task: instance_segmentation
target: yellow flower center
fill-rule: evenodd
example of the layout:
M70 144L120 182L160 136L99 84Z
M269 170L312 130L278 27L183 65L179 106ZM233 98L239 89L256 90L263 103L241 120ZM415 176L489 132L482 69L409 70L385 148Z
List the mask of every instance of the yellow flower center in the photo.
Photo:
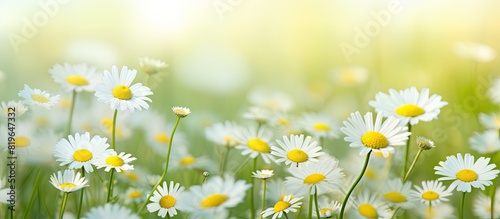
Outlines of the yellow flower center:
M79 149L75 151L73 155L73 159L76 161L83 162L89 161L93 156L91 152L89 150L85 149Z
M46 97L42 95L36 94L32 94L31 96L32 100L33 100L40 103L48 103L49 101L50 100Z
M195 162L195 158L191 156L188 156L184 157L184 158L180 160L180 164L182 165L186 165L193 164Z
M402 194L401 193L392 191L393 192L388 192L383 195L385 199L387 199L392 202L399 203L408 201L407 200L407 198Z
M257 138L252 138L254 139L250 139L247 143L248 147L253 150L259 152L264 153L268 153L270 152L270 148L266 142L262 140Z
M375 180L377 175L376 173L372 168L368 167L365 172L364 175L365 176L370 179L373 180Z
M386 137L382 134L378 132L374 131L368 131L361 137L361 141L365 146L370 148L377 149L384 148L388 146L388 141Z
M319 131L330 131L331 129L327 124L323 123L316 123L313 125L313 129Z
M141 197L142 196L142 192L135 190L133 191L131 191L128 195L128 197L132 199Z
M377 218L378 216L376 209L376 208L371 205L367 203L365 203L358 206L358 212L363 216L367 218Z
M49 121L47 118L48 117L42 116L41 116L37 118L36 121L37 125L40 126L44 126L48 125Z
M59 186L63 189L70 189L76 187L76 184L72 183L61 183Z
M429 190L427 191L426 191L421 195L422 199L424 199L428 201L438 200L437 199L439 198L439 194L433 191Z
M399 115L409 117L413 117L421 115L425 113L424 109L416 105L412 104L404 104L396 109L395 112Z
M307 184L316 184L323 181L326 177L322 174L318 173L313 173L315 174L312 174L308 176L304 179L304 183Z
M128 100L132 98L132 93L128 86L123 85L119 85L112 89L112 95L116 98L120 99L121 100Z
M126 177L131 180L136 181L139 179L138 175L136 173L130 172L126 174Z
M280 125L285 126L290 124L290 121L288 119L280 118L282 119L278 119L277 123Z
M174 206L176 202L176 200L173 196L169 195L165 195L167 196L164 196L160 199L159 204L162 208L170 208Z
M88 83L88 81L83 77L79 75L70 75L72 76L68 76L66 79L67 82L74 85L79 86L87 85Z
M203 199L200 203L200 206L205 208L216 207L224 203L228 198L226 195L222 194L212 194Z
M236 141L234 138L233 138L229 136L224 136L224 140L226 143L226 145L231 145L237 142Z
M274 206L274 212L279 212L284 210L288 208L289 206L290 208L290 203L285 201L278 201Z
M164 133L159 133L155 135L155 140L159 143L168 144L170 139L169 137L170 136Z
M30 145L30 139L28 137L20 136L16 136L14 140L15 140L15 146L18 147L26 147Z
M113 119L107 118L103 118L102 120L101 118L101 123L105 128L110 129L112 128L113 121L111 120Z
M120 167L124 165L124 163L123 159L118 156L114 155L115 156L110 156L105 160L106 164L116 167Z
M334 210L331 208L323 208L321 209L320 210L320 214L324 215L328 213L328 212L332 212Z
M304 162L308 160L308 154L303 151L304 150L296 149L292 149L294 150L290 150L287 154L287 158L292 161L295 162L300 163Z
M456 175L457 179L458 179L464 182L470 182L474 181L478 179L478 176L476 172L472 170L468 169L463 169L459 171L458 171Z

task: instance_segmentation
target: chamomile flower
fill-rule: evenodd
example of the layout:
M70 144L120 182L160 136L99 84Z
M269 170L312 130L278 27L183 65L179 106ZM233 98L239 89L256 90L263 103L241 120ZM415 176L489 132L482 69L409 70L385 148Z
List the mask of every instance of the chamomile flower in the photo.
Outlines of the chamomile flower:
M380 199L377 195L373 195L365 191L362 194L358 195L354 201L354 205L351 209L351 213L353 213L356 218L367 218L371 219L376 218L390 218L391 212L388 205L380 200Z
M187 116L191 113L191 110L189 108L183 107L176 106L172 107L172 110L176 116L183 118Z
M237 142L240 142L235 148L242 150L241 154L245 156L247 155L251 157L251 158L255 158L260 155L265 163L269 163L274 160L269 143L272 137L272 133L266 127L262 127L257 130L258 127L252 126L245 128L241 128L235 132L235 137Z
M118 155L116 151L113 150L108 153L106 153L96 159L95 162L96 168L99 169L105 167L104 171L108 172L112 169L116 170L118 173L124 171L133 170L133 165L128 164L137 159L130 154L126 154L124 151L119 154Z
M416 189L411 191L410 194L413 200L422 202L426 206L430 206L428 205L435 206L442 201L448 201L447 197L452 195L451 190L447 189L440 181L436 180L431 180L422 182L422 187L415 185L414 188Z
M368 76L368 72L365 68L358 66L349 66L347 67L340 68L332 71L331 76L332 80L337 84L343 86L354 86L359 85L363 83L367 80Z
M82 219L102 219L119 218L136 219L140 219L140 217L129 209L118 204L112 204L108 203L103 206L99 206L91 208L89 211Z
M314 113L305 113L300 119L299 117L298 123L303 127L306 132L312 135L315 139L324 138L335 138L339 136L338 123L332 116L322 114Z
M491 153L495 152L500 150L500 143L499 134L497 130L493 130L489 129L491 130L487 130L482 133L474 133L474 136L473 136L469 138L469 142L471 146L471 150L472 149L482 154Z
M252 172L252 177L266 180L267 179L273 176L274 175L274 171L272 170L267 170L263 169L265 170L257 170L256 172Z
M138 83L131 85L136 75L136 70L129 70L127 66L123 66L120 73L116 66L112 66L111 73L105 69L104 74L103 82L94 86L96 91L95 96L98 97L98 101L109 104L112 110L127 111L133 112L136 110L148 109L150 107L146 101L151 102L151 99L146 96L153 94L149 88Z
M126 204L134 203L139 204L146 200L147 193L145 190L138 188L128 188L123 195L123 199L125 204Z
M382 190L381 194L384 200L385 200L391 205L405 209L409 209L413 207L414 205L410 200L411 182L405 182L403 183L400 179L394 178L396 179L389 180L385 185Z
M224 122L216 123L210 126L205 129L205 135L208 140L218 145L222 146L231 147L229 148L235 147L238 143L235 138L235 130L238 130L240 127L233 121L226 121Z
M384 121L382 121L382 113L378 113L374 122L373 117L371 112L366 113L363 118L359 112L351 113L351 117L346 121L344 121L344 126L340 129L348 136L344 138L345 141L350 142L350 147L357 148L361 148L360 155L364 156L373 150L374 152L381 151L384 157L388 157L390 152L395 150L393 146L398 146L405 145L408 137L411 133L407 131L407 126L399 126L399 120L391 116Z
M417 136L416 138L417 146L422 149L425 150L429 150L435 147L434 142L431 140L421 136Z
M480 218L499 218L500 216L500 187L497 187L496 189L494 203L494 212L492 217L491 214L491 198L486 195L482 193L480 193L474 198L473 205L473 213Z
M441 101L442 97L436 94L429 97L429 88L424 88L419 92L415 87L411 87L404 90L397 91L393 89L389 89L389 94L380 92L376 94L374 101L369 101L370 105L375 108L376 112L381 113L386 117L393 116L400 120L400 125L408 125L406 124L416 125L419 121L423 121L427 122L437 118L440 112L440 109L448 104L446 101Z
M3 101L1 103L0 111L2 112L2 116L7 117L8 117L8 113L15 113L16 117L18 118L22 115L27 111L28 111L28 107L26 107L23 103L23 101L8 101L7 103Z
M269 110L273 112L286 112L290 111L293 107L293 101L291 97L286 93L278 91L274 91L260 88L258 88L251 91L248 96L248 99L251 104L255 106L264 108Z
M274 179L270 179L267 183L266 194L266 198L268 201L275 202L282 200L285 196L290 195L294 196L295 195L290 188L290 187L286 186L283 179L279 178L272 178Z
M479 121L484 128L488 129L492 129L499 130L500 128L500 114L494 113L487 114L485 113L479 113L478 120L479 118Z
M155 191L153 196L149 200L153 203L149 203L147 206L148 211L152 213L158 211L157 215L163 218L168 214L171 217L177 215L176 204L180 201L180 197L184 189L179 183L175 183L171 181L167 187L167 182L163 181L163 186L158 186L157 190Z
M83 177L81 177L80 172L75 173L73 170L65 170L63 174L59 171L51 175L50 180L50 181L53 186L61 191L66 192L73 192L83 188L84 187L88 186L87 184L88 180Z
M33 89L29 87L29 86L25 84L23 90L19 91L18 95L23 98L24 98L24 103L28 104L29 105L36 105L41 106L47 109L51 109L50 108L58 103L60 97L59 95L51 96L48 92L40 90L41 89Z
M187 145L186 147L179 147L172 151L172 155L170 159L171 170L178 169L192 169L204 171L215 172L217 169L217 167L213 160L207 157L203 156L196 157L189 153Z
M233 208L244 200L245 192L251 185L242 180L235 181L235 180L232 176L226 175L225 177L217 176L211 177L203 184L190 187L189 190L184 193L183 198L179 204L179 209L186 212L190 213L192 218L211 218L216 215L226 215L226 208Z
M284 215L282 214L287 214L290 212L297 212L300 207L302 203L303 202L298 202L303 198L301 197L292 197L292 195L287 195L281 200L275 203L274 207L270 208L267 209L262 212L262 217L266 218L272 215L272 219L280 218Z
M298 194L314 194L316 191L319 195L329 191L340 188L342 184L342 179L344 175L341 168L338 167L338 161L332 158L325 158L316 163L311 163L308 165L302 165L298 167L292 165L289 170L292 175L291 177L287 177L285 184L290 187L291 190Z
M154 77L158 75L158 73L160 73L164 71L169 66L165 62L160 60L154 59L147 57L140 57L139 60L139 64L142 69L144 73L150 77Z
M100 82L102 76L96 73L96 67L85 64L78 64L72 65L68 63L64 63L64 66L59 64L54 65L52 69L49 69L49 72L56 83L59 83L65 91L70 92L72 91L79 92L83 91L92 92L94 91L94 85Z
M446 203L441 203L434 206L430 209L429 206L422 205L414 209L414 214L417 218L432 219L455 219L459 218L453 214L456 212L454 208L450 205Z
M289 139L287 136L283 136L283 142L279 140L276 140L280 147L274 146L271 147L271 153L277 157L276 163L285 162L285 165L299 165L299 163L307 164L318 161L317 157L321 156L325 152L321 152L322 148L317 142L312 140L311 136L307 136L304 140L304 135L297 136L292 134Z
M242 116L242 117L246 119L253 120L260 124L264 124L268 123L269 119L270 119L272 114L270 110L263 107L261 107L253 106L249 108L248 111L243 113Z
M328 202L327 199L325 199L318 203L319 208L319 212L320 216L316 215L316 211L314 211L315 214L317 218L330 218L335 214L337 214L340 210L342 205L343 204L336 201L334 201Z
M96 160L104 154L111 152L111 149L108 149L109 145L107 142L107 138L103 138L97 135L90 139L90 135L87 131L87 133L83 134L76 133L74 136L70 135L68 136L68 140L62 138L56 145L54 151L54 156L57 158L56 161L61 162L60 166L64 165L69 164L68 168L73 169L84 168L86 172L93 172L93 168L92 165L95 165Z
M494 168L497 166L494 164L489 164L490 158L481 157L476 161L474 161L474 157L468 153L463 156L459 152L456 156L447 156L446 161L440 161L439 166L435 166L434 169L436 170L435 174L444 176L437 180L454 180L450 186L450 190L456 188L457 191L466 192L471 192L471 187L485 189L485 186L492 185L492 180L495 179L500 171Z

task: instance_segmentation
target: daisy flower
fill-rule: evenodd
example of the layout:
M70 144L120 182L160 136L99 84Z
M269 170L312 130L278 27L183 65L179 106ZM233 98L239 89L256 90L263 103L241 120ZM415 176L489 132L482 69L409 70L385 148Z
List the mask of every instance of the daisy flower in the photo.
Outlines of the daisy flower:
M92 92L94 91L94 85L100 82L102 76L96 73L96 67L85 64L80 64L72 65L68 63L64 63L64 66L59 64L54 65L52 69L49 69L49 72L56 83L59 83L65 91L70 92L72 91L79 92L83 91Z
M51 97L49 93L45 91L41 91L40 89L33 89L29 87L29 86L25 84L23 90L19 91L18 95L23 98L24 98L24 103L25 103L29 105L36 105L41 106L47 109L51 109L50 108L58 103L60 97L61 96L57 95Z
M481 124L482 125L487 129L494 129L499 130L500 128L500 114L494 113L487 114L485 113L479 113L478 119Z
M143 72L149 76L155 76L159 73L164 71L168 66L165 62L160 60L154 59L147 57L140 57L139 60L139 64L143 71Z
M351 212L354 214L355 218L370 218L368 219L377 218L391 218L391 212L388 205L381 201L377 195L372 195L365 190L362 194L358 195L358 197L354 200L354 204Z
M475 198L473 202L473 213L480 218L498 218L500 217L500 187L497 187L495 192L494 209L493 217L491 215L491 198L486 195L482 193L479 193Z
M318 203L320 216L316 215L316 211L314 211L315 214L317 218L330 218L335 214L339 212L342 204L336 201L334 201L328 202L327 199L323 199L319 204Z
M283 142L279 140L276 140L280 147L274 146L271 147L271 154L277 157L276 163L285 162L285 165L292 165L296 164L298 166L299 163L309 164L309 163L318 161L317 157L318 157L324 154L324 152L321 152L322 148L316 141L312 141L312 137L308 136L304 139L304 135L297 136L292 134L289 139L287 136L283 136Z
M10 109L9 111L9 108L13 108L15 111L15 113L16 117L20 117L22 115L27 111L28 111L28 107L26 107L23 103L23 101L8 101L7 103L3 101L1 103L0 111L2 112L2 116L7 117L8 115L8 113L12 113Z
M266 200L273 202L282 201L285 196L290 195L294 196L290 187L286 186L283 179L279 178L272 178L274 179L270 179L267 183L268 184L266 190Z
M287 112L292 109L294 104L292 98L284 92L267 90L265 89L259 88L253 90L249 92L248 99L251 104L255 106L264 108L269 110L273 112Z
M333 70L331 74L331 77L333 81L337 84L344 86L350 86L348 87L360 85L366 81L368 77L368 72L365 68L358 66L348 66L350 67L345 67Z
M226 122L216 123L210 126L205 129L205 135L208 140L218 145L222 146L231 147L235 147L238 143L235 138L235 130L239 130L239 126L233 121L224 121Z
M463 156L460 153L455 156L447 156L445 161L440 161L439 166L435 166L434 169L436 170L435 174L444 176L437 180L454 180L450 186L451 191L456 187L457 191L466 192L471 192L471 187L485 189L485 186L492 185L492 180L495 179L500 171L495 169L496 165L494 164L489 164L490 158L481 157L476 161L474 161L474 157L468 153Z
M127 66L123 66L120 73L117 67L113 65L111 73L105 69L103 82L94 86L96 91L95 96L98 97L98 101L109 104L112 110L127 111L134 112L136 109L140 111L144 108L145 109L149 108L147 101L151 102L151 98L145 97L153 94L149 88L144 86L140 83L137 83L131 86L132 83L136 75L136 70L129 70Z
M183 118L187 116L191 113L191 110L189 108L183 107L176 106L172 107L172 110L176 116Z
M389 89L389 94L387 94L380 92L376 94L374 101L369 101L370 105L375 108L376 112L381 113L386 117L393 116L400 120L400 125L416 125L419 121L423 121L427 122L437 118L442 107L447 105L448 103L444 101L441 101L442 97L436 94L429 97L429 88L424 88L419 92L415 87L411 87L404 90L397 91L393 89Z
M105 167L105 171L108 172L112 169L115 169L118 173L124 171L133 170L133 166L128 163L137 159L130 154L125 154L125 152L121 152L120 154L116 154L118 153L112 149L109 153L106 153L95 160L95 164L97 169L99 169Z
M252 177L266 180L267 179L273 176L274 175L274 171L272 170L257 170L256 172L252 172Z
M133 203L138 204L142 203L146 198L147 194L143 189L135 188L128 188L123 195L124 203L127 204Z
M399 178L394 178L396 179L389 180L385 185L382 190L381 194L384 200L391 204L391 205L405 209L409 209L413 207L415 205L410 201L411 182L406 181L408 182L403 183Z
M415 190L412 190L410 193L412 200L419 201L427 206L432 205L430 206L435 206L442 201L448 201L447 197L452 195L451 190L447 189L443 186L442 182L435 180L428 181L422 181L422 188L416 185L414 186Z
M248 109L248 112L244 112L242 115L243 118L251 120L255 120L256 122L260 124L267 124L272 114L271 111L263 107L261 107L253 106Z
M459 218L453 214L456 212L454 208L450 205L445 203L441 203L431 208L427 207L429 206L421 205L413 210L414 214L417 218L432 219L455 219Z
M226 214L226 209L235 207L244 200L246 190L252 185L246 184L244 180L240 180L236 181L232 176L226 175L224 178L220 176L215 176L210 178L203 184L190 187L189 190L184 193L183 198L179 204L179 209L186 212L190 213L192 218L211 218L216 215L222 215Z
M363 118L359 112L351 113L351 117L346 121L344 121L344 126L340 129L348 136L344 138L345 141L350 142L350 147L356 148L361 147L360 155L364 156L372 150L376 152L381 151L384 157L388 157L390 152L394 151L393 146L401 146L406 144L406 141L411 133L406 131L409 129L405 126L398 125L399 120L393 117L389 117L382 123L382 113L378 113L374 122L373 117L371 112L366 113Z
M417 136L416 138L417 146L422 149L425 150L429 150L435 147L434 142L431 140L421 136Z
M298 194L313 194L316 192L320 194L336 189L340 188L342 184L342 179L344 175L341 171L343 170L338 167L338 161L332 158L323 159L316 163L311 163L308 165L301 165L300 167L294 166L290 167L289 171L293 176L286 178L285 184L290 187L291 190Z
M84 134L77 133L73 136L69 135L67 140L62 138L56 145L54 151L54 156L57 158L56 161L61 162L60 166L64 165L69 164L69 169L73 169L84 168L86 172L93 172L93 168L92 165L95 165L96 159L102 156L106 153L110 153L112 149L108 149L109 145L107 142L107 138L103 138L97 135L90 139L90 135L88 132Z
M269 216L273 215L272 219L280 218L284 215L282 214L287 214L290 212L297 212L297 211L300 207L302 203L303 202L298 202L303 198L301 197L292 197L292 195L288 195L284 197L284 199L275 203L274 207L270 208L267 209L262 212L262 217L266 218Z
M474 133L474 136L473 136L469 138L469 142L471 146L471 150L472 149L482 154L491 153L495 152L500 150L500 143L499 134L497 130L487 130L482 133Z
M53 186L61 191L69 193L69 192L73 192L81 189L89 185L86 185L88 181L85 177L81 177L80 172L75 173L73 170L65 170L63 174L59 171L51 175L50 180L50 181Z
M265 163L269 163L274 160L269 143L272 137L272 132L266 128L262 127L257 130L257 127L251 126L247 128L241 128L235 132L236 141L240 143L235 147L242 150L241 154L245 156L247 155L251 157L251 158L255 158L260 155Z
M108 203L103 206L99 206L91 208L89 211L82 219L102 219L119 218L136 219L140 219L140 217L129 209L118 204L112 204Z
M172 151L172 155L170 159L170 165L169 169L171 168L172 170L177 169L192 169L213 172L215 172L217 169L216 165L213 160L203 156L199 157L195 157L188 152L188 147L186 146L184 147L179 147ZM177 134L176 137L177 139Z
M167 182L163 181L163 186L158 186L157 190L155 191L153 196L149 200L153 203L149 203L147 206L148 211L152 213L158 211L157 215L163 218L168 214L171 217L177 215L176 204L180 201L180 197L184 189L179 183L175 183L171 181L167 187Z
M335 138L339 136L338 123L333 117L326 115L314 113L306 113L297 121L305 131L310 134L316 139L323 138Z

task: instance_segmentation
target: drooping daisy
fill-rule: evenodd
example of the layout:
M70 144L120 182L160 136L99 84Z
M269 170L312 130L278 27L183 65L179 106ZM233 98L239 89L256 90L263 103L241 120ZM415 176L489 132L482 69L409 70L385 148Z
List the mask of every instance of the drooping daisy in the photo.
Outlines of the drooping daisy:
M318 203L320 216L316 215L316 211L314 211L315 214L317 218L330 218L335 214L337 214L340 210L342 203L335 201L334 200L330 202L329 203L327 199L324 199Z
M472 149L482 154L491 153L495 152L500 150L500 143L499 134L497 130L487 130L482 133L474 133L474 136L473 136L469 138L469 142L471 146L471 150Z
M140 83L137 83L131 86L132 83L136 75L136 70L129 70L127 66L123 66L120 73L117 67L113 65L111 73L105 69L104 74L103 82L94 86L96 91L95 96L98 97L98 101L109 104L112 110L127 111L133 112L136 110L148 109L150 107L146 101L151 102L151 99L146 96L153 94L151 90Z
M23 101L11 101L13 100L7 102L7 103L3 101L1 103L0 111L2 112L2 116L7 117L8 117L8 113L15 113L15 116L18 118L22 115L27 111L28 111L28 107L26 107L23 103Z
M61 162L60 166L64 165L69 164L68 168L71 169L84 168L86 172L93 172L93 168L92 165L95 165L96 160L105 153L110 153L112 149L108 149L109 145L107 142L107 138L103 138L97 135L90 139L90 135L88 132L84 134L77 133L73 136L69 135L67 140L62 138L56 145L54 151L54 156L57 158L56 161Z
M488 62L494 59L495 59L496 55L495 50L489 46L487 45L475 42L456 42L454 46L454 49L455 53L463 58L471 60L478 62Z
M176 116L183 118L187 116L191 113L191 110L189 108L185 107L174 106L173 108L172 106L172 110Z
M403 183L400 179L396 178L395 179L389 180L384 186L381 194L384 200L385 200L391 205L405 209L409 209L413 207L414 205L415 204L410 201L411 182L406 181L408 182Z
M61 96L57 95L51 97L49 93L45 91L41 91L40 89L33 89L29 87L29 86L25 84L23 90L19 91L18 95L23 98L24 98L24 103L25 103L29 105L36 105L41 106L47 109L51 109L50 108L58 103L60 97Z
M500 114L494 113L487 114L485 113L479 113L478 117L479 121L484 128L488 129L492 129L499 130L500 128Z
M291 177L287 177L285 184L290 187L293 192L297 194L314 194L316 191L319 195L329 191L340 188L342 184L342 179L344 175L341 168L338 167L338 160L328 157L323 159L316 163L310 163L309 165L291 166L289 171L292 175Z
M494 207L494 212L492 217L491 214L491 198L483 193L479 193L474 199L473 204L473 213L480 218L499 218L500 216L500 187L497 187L496 190L495 194Z
M61 191L66 192L73 192L83 188L84 187L88 186L87 184L88 180L84 177L81 177L80 172L75 173L73 170L65 170L63 174L59 171L51 175L50 180L51 184L56 188Z
M68 63L64 63L64 66L59 64L54 65L52 69L49 69L49 72L56 83L59 83L65 91L69 92L73 91L80 92L84 90L88 92L94 92L94 85L100 82L102 76L96 73L96 67L85 64L78 64L72 65Z
M102 219L119 218L136 219L140 219L140 217L129 209L125 207L118 204L112 204L108 203L103 206L92 207L82 219Z
M408 137L411 133L407 131L407 127L398 125L399 120L391 116L387 118L383 123L382 120L382 113L378 113L374 122L373 117L371 112L366 113L363 118L359 112L351 113L351 117L346 121L344 121L344 127L340 129L348 136L343 139L351 143L349 146L354 148L361 147L360 155L364 156L371 151L381 151L384 157L388 157L390 151L394 151L393 146L398 146L405 145Z
M133 170L133 165L128 164L137 159L130 154L126 154L125 152L121 152L120 154L116 154L118 153L112 149L109 153L105 153L96 159L95 162L96 168L99 169L105 167L104 171L108 172L112 169L114 169L118 172L124 171Z
M222 146L231 147L229 148L235 147L238 143L235 138L235 130L239 130L239 126L233 121L224 121L226 122L216 123L205 129L205 135L208 140L218 145Z
M467 192L471 192L471 187L485 189L485 186L492 185L492 180L495 179L500 171L494 168L497 166L494 164L489 164L490 158L481 157L476 161L474 161L474 157L468 153L463 156L459 152L456 156L447 156L445 161L440 161L439 166L435 166L434 169L436 170L435 174L444 176L437 180L454 180L450 186L451 189L457 188L457 191Z
M273 215L272 219L280 218L284 215L282 214L287 214L290 212L297 212L297 211L300 207L302 203L303 202L298 202L303 198L301 197L292 197L292 195L288 195L284 197L284 199L275 203L274 207L266 209L261 213L264 218L266 218L269 216Z
M192 218L211 218L216 215L223 215L227 213L226 209L234 207L244 200L246 190L252 185L246 183L244 180L240 180L236 181L232 176L225 175L225 177L217 176L211 177L203 184L190 187L188 191L184 192L183 198L179 204L179 209L186 212L190 213Z
M257 170L256 172L252 172L252 177L266 180L267 179L273 176L274 175L274 171L272 170L267 170L263 169L265 170Z
M236 141L240 143L235 148L242 150L241 154L245 156L247 155L251 157L251 158L255 158L260 155L265 162L265 163L269 163L274 160L269 143L272 137L272 132L266 128L262 127L257 130L258 127L252 126L245 128L241 128L235 132Z
M292 134L289 139L287 136L283 136L283 142L279 140L276 140L280 147L274 146L271 147L271 153L277 157L276 163L285 162L286 165L299 165L299 163L307 164L318 161L317 157L321 156L325 152L321 152L322 148L316 141L312 141L312 137L308 136L304 139L304 135L297 136Z
M355 218L371 219L375 218L380 219L390 218L391 212L388 205L382 201L380 199L377 195L365 191L356 197L353 202L354 204L350 212L354 214Z
M446 101L441 101L442 97L436 94L429 97L429 88L423 88L419 93L415 86L403 90L397 91L393 89L389 89L389 94L387 94L380 92L376 94L374 101L369 101L370 105L375 108L376 112L381 113L386 117L393 116L400 120L400 125L408 125L406 124L416 125L419 121L423 121L427 122L437 118L440 112L440 109L448 104Z
M436 180L432 180L428 181L422 181L422 188L416 185L414 186L415 190L412 190L410 193L412 200L419 201L427 206L432 205L430 206L435 206L442 201L448 201L447 197L452 195L451 190L447 189L440 181Z
M310 134L316 139L323 138L335 138L339 136L338 123L332 116L328 115L321 114L315 113L306 113L300 118L299 118L298 122L305 131Z
M163 218L168 214L171 217L177 215L176 205L181 199L180 197L184 189L179 183L175 183L171 181L167 187L167 182L163 181L163 186L158 186L157 190L155 191L153 196L149 200L153 203L149 203L147 206L148 211L152 213L158 211L157 215Z

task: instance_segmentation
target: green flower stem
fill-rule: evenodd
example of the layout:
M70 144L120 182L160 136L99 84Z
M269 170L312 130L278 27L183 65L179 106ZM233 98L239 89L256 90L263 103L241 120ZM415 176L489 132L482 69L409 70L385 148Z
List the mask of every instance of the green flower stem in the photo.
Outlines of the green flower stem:
M423 150L424 149L420 148L415 157L411 165L410 166L410 167L406 173L403 179L403 183L406 182L406 181L408 178L416 163Z
M255 178L253 177L251 177L251 185L252 185L250 189L250 203L251 217L252 219L255 218L255 212L254 195L254 190ZM253 172L255 172L257 167L257 158L259 157L255 157L253 163L252 173Z
M109 203L113 194L114 180L114 174L115 170L113 169L111 169L109 184L108 188L107 203Z
M315 195L311 194L310 193L309 204L308 219L312 219L313 206L313 202L314 196Z
M285 212L283 212L286 219L289 219L287 213Z
M401 175L401 179L405 179L404 178L406 174L407 165L409 156L409 151L410 147L408 146L410 145L411 133L408 137L406 144L405 153L405 157L403 162L403 166ZM408 132L411 132L412 126L409 122L408 125Z
M63 219L64 212L66 205L68 197L69 192L68 194L68 192L64 192L63 199L61 206L59 215L59 219Z
M231 146L230 148L228 143L226 146L226 151L224 155L223 154L223 158L220 165L220 175L223 175L224 170L226 165L226 163L229 153L231 149Z
M342 219L344 216L344 212L349 198L354 189L357 185L363 176L367 168L369 161L370 156L372 151L370 150L366 156L364 165L362 170L360 174L357 178L356 180L347 193L342 205L340 213L340 219Z
M267 182L266 184L267 180L265 179L263 179L263 194L261 208L260 218L262 219L263 218L262 213L264 211L265 207L266 193L266 188L267 190L266 186Z
M77 211L77 219L79 219L81 216L81 211L83 203L85 191L85 187L84 186L81 190L80 200L79 201L79 205ZM85 171L83 166L81 169L81 176L82 178L85 177Z
M320 218L320 214L318 202L317 190L317 186L315 189L314 196L315 210L316 210L317 218Z
M248 158L242 163L241 164L234 172L234 174L238 173L240 169L241 170L243 167L244 166L245 166L251 158L250 157Z
M496 188L495 182L493 180L493 183L491 187L492 190L490 192L490 211L491 219L494 219L495 204Z
M393 219L396 215L398 211L400 208L401 207L397 207L394 211L391 217L391 219Z
M69 117L66 130L66 135L70 135L71 131L74 108L76 100L76 91L74 90L73 89L72 96L70 110Z
M113 115L112 133L112 149L115 150L116 148L116 139L115 135L116 131L116 119L118 110L116 108Z
M25 219L29 216L30 210L31 207L34 201L36 195L35 192L37 192L40 181L41 169L39 169L35 182L35 185L33 186L33 190L27 207L25 212L23 216L23 219Z
M459 210L459 219L463 219L464 217L464 208L465 198L466 192L462 192L462 194Z
M167 174L169 165L169 161L174 135L179 124L181 117L178 116L173 128L172 132L170 136L167 154L166 159L165 168L160 178L160 179L155 185L150 193L147 197L143 204L142 204L138 210L138 212L139 214L146 205L148 201L151 197L156 189L165 178Z

